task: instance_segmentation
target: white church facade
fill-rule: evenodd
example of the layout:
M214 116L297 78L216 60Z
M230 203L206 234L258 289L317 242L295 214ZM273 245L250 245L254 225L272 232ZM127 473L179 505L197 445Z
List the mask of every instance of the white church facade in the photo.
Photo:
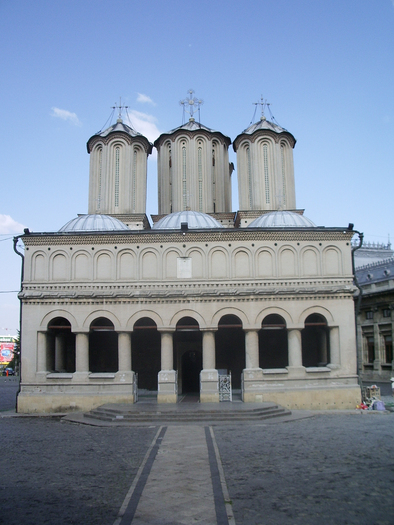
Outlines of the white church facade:
M361 398L357 375L351 251L352 227L318 227L296 209L293 158L294 136L263 117L237 136L232 144L236 153L240 211L231 211L231 178L234 167L229 161L230 138L195 121L192 115L187 123L159 137L153 145L119 118L113 126L92 136L87 143L90 161L88 214L78 216L56 232L34 233L27 231L21 238L25 246L21 298L22 310L21 388L18 397L18 411L24 413L87 410L109 402L134 403L139 390L154 392L159 403L176 403L188 393L198 394L201 403L219 403L219 375L231 373L232 385L244 402L274 401L288 408L354 408ZM146 215L147 159L154 146L158 153L158 215L152 216L152 226Z

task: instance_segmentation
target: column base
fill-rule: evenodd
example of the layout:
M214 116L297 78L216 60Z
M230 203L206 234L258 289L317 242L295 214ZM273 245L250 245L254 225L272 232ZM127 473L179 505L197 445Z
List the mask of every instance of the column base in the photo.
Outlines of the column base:
M288 378L290 379L305 378L306 376L305 367L303 366L289 366L287 367L286 367L288 371Z
M210 402L217 403L219 402L219 384L218 379L219 375L217 369L203 369L200 374L200 403L206 403Z
M263 370L260 368L248 368L243 370L242 377L242 402L263 402L263 394L262 390L263 386Z
M177 394L178 390L177 385L177 372L174 370L161 370L158 375L158 390L157 403L177 403Z

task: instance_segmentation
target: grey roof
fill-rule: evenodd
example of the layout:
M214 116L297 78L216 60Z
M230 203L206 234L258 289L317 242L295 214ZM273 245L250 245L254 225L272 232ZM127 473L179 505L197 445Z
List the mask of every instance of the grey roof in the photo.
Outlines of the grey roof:
M249 224L246 228L268 228L273 227L277 228L300 227L316 227L316 225L309 219L304 216L294 212L286 211L274 211L262 215Z
M207 127L198 122L192 117L187 123L180 126L162 134L158 137L154 143L155 147L160 141L162 137L170 135L182 130L189 131L200 131L202 130L212 134L215 133L222 135L227 140L230 145L231 143L231 139L219 131L214 130Z
M356 269L356 274L358 282L361 286L372 283L386 281L394 278L394 258L390 258L383 261L365 265Z
M271 131L277 134L286 133L291 137L294 142L293 147L295 146L296 140L294 136L287 130L263 117L259 121L251 125L242 132L234 139L233 143L233 147L234 151L236 151L238 139L243 135L252 135L257 132L267 130Z
M148 147L148 153L150 153L152 149L152 145L145 136L138 132L137 132L131 127L123 123L122 119L118 118L117 122L108 128L103 131L99 131L91 137L89 139L87 143L87 149L90 154L90 145L91 141L97 137L105 138L112 133L122 133L126 134L131 137L143 139L147 143Z
M113 231L126 230L130 231L128 227L121 221L111 216L98 214L89 214L85 215L81 215L71 220L62 227L58 232L70 232L93 231Z
M182 223L188 223L188 229L201 229L222 228L222 224L209 215L200 212L192 211L181 211L172 213L164 217L152 226L152 229L158 230L159 229L180 229Z

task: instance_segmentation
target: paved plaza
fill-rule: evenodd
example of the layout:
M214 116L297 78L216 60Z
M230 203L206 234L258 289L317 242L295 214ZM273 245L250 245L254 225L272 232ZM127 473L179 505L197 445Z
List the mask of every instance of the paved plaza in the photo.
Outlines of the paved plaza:
M284 421L279 419L254 423L218 425L196 424L129 426L96 426L65 423L59 417L15 416L9 402L14 396L18 382L0 382L0 437L2 445L2 456L0 465L1 525L67 525L71 524L136 525L219 524L255 525L325 524L390 525L394 523L394 413L302 413L305 417Z

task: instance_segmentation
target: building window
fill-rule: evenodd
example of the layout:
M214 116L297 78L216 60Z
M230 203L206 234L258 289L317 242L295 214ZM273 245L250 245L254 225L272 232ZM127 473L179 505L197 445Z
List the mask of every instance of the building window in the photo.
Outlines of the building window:
M115 207L119 207L119 182L120 162L120 148L116 146L115 153Z
M100 211L101 205L101 194L102 174L102 148L99 148L98 155L98 188L97 207L97 211Z
M367 313L366 311L366 319L370 319L369 320L373 319L373 313L372 311L368 311Z
M137 151L138 150L134 149L133 154L132 176L132 207L134 213L136 210L136 187L137 167Z
M247 162L248 175L249 191L249 207L252 211L253 207L253 185L252 174L251 155L250 148L248 147L246 148Z
M391 317L391 310L389 309L383 309L383 317L387 318Z
M263 144L263 160L264 172L265 194L265 202L266 204L270 204L270 190L269 181L268 160L268 148L267 144Z
M199 205L199 211L202 212L203 210L203 191L202 170L202 149L200 146L198 149L198 185Z
M285 150L285 146L282 142L281 147L281 154L282 174L282 194L283 192L282 199L282 203L281 203L284 209L286 208L286 173Z
M374 362L375 358L375 351L374 338L372 337L367 337L367 362L370 364Z
M387 334L384 338L385 357L385 361L387 364L391 364L393 360L393 353L392 340L392 336Z
M187 208L187 181L186 176L187 176L186 155L186 148L184 144L182 147L182 182L183 202L183 209L186 210Z

